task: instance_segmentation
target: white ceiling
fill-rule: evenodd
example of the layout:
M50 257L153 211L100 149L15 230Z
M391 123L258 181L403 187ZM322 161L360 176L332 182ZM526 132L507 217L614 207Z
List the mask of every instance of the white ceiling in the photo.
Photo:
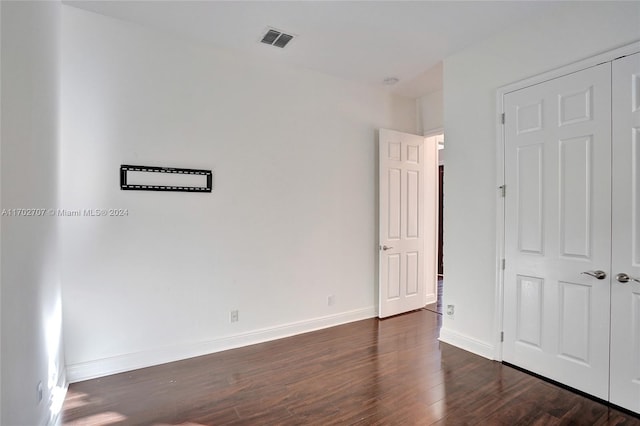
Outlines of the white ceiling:
M401 82L389 88L395 93L411 97L417 97L439 90L442 86L442 59L480 40L527 19L551 12L559 4L554 1L88 1L68 0L65 4L148 26L221 47L276 60L351 80L378 85L387 77L397 77ZM273 27L298 36L284 50L258 43L267 27Z

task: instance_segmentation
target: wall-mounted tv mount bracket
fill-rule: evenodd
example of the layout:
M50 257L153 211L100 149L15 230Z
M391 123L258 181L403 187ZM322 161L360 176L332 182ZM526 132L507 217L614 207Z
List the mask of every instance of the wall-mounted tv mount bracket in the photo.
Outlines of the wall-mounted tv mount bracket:
M181 192L212 192L212 170L163 167L131 165L120 165L120 186L122 190L164 191Z

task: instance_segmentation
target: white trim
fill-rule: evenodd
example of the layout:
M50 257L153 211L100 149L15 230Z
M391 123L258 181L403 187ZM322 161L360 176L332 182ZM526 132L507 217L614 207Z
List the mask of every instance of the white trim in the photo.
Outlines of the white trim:
M497 127L496 153L497 159L497 186L503 185L505 169L504 158L505 141L504 128L500 118L504 112L504 96L508 93L586 69L604 63L613 61L618 58L640 52L640 40L626 45L562 67L498 88L496 93ZM496 292L495 298L496 306L493 334L496 340L494 356L496 360L502 360L502 351L501 332L504 322L503 316L504 306L504 272L501 267L501 261L504 256L505 244L505 231L504 200L499 194L496 200L496 263L497 267ZM507 121L512 118L506 117Z
M498 135L496 149L496 162L498 170L496 174L496 260L496 276L497 280L496 284L495 299L496 312L494 318L492 333L494 337L494 343L495 351L493 355L495 360L502 361L502 344L501 333L503 325L504 297L504 271L502 268L502 261L505 257L505 199L502 195L501 186L505 185L504 142L504 125L502 121L502 114L504 110L503 94L498 93L497 96L498 113L496 119L496 134Z
M442 327L440 331L439 341L446 343L488 359L493 360L493 356L496 348L490 344L451 330Z
M430 297L427 297L426 300L425 306L428 305L432 304L437 303L437 292L436 294ZM437 278L436 279L437 281Z
M0 143L2 139L2 127L1 123L4 121L4 117L2 114L2 106L5 102L2 97L2 93L1 89L2 85L0 84ZM0 385L0 422L2 418L2 386ZM0 339L0 367L2 364L2 340L4 339ZM0 215L0 241L2 241L2 215ZM2 59L0 54L0 82L2 81ZM2 283L0 278L0 306L2 302ZM2 208L2 195L0 189L0 212ZM0 368L0 384L2 383L2 368ZM0 5L0 21L1 23L2 9L2 5ZM2 245L0 243L0 259L2 259L1 249ZM1 267L2 263L0 260L0 276L2 276L1 271ZM1 37L2 31L0 31L0 46L2 45L1 41ZM1 155L2 149L0 149L0 167L1 165ZM1 314L0 317L0 330L2 329L1 324ZM0 168L0 177L1 175L1 166Z
M592 57L566 65L532 77L498 88L498 96L501 97L508 93L553 79L580 71L606 62L610 62L621 57L640 52L640 40L618 48L598 54ZM505 112L499 109L499 113Z
M436 136L442 134L444 134L444 128L442 127L438 127L440 128L431 129L423 132L423 136L426 138L427 137L431 137Z
M438 165L435 169L432 179L435 189L434 193L436 197L435 204L435 234L436 238L433 240L435 257L434 255L433 263L435 283L435 290L433 298L427 298L426 305L432 304L437 302L437 291L439 276L438 272L439 238L440 202L439 171L439 167L444 165L440 155L441 150L437 149L436 145L436 154L438 162ZM444 127L429 130L424 132L425 146L426 144L426 140L435 136L444 135Z
M443 135L444 137L444 127L433 129L422 132L425 139L436 136ZM441 155L441 153L447 148L443 148L442 150L438 149L437 155L438 161L438 166L442 166L444 165L444 161Z
M431 250L434 255L430 262L427 258L424 262L425 278L425 282L433 280L433 288L434 292L432 297L428 297L425 290L425 306L437 302L438 284L438 253L439 249L438 245L439 241L439 187L438 183L439 175L439 151L436 143L431 149L435 151L433 154L438 163L434 168L432 176L428 176L425 172L425 178L426 182L423 182L425 190L430 183L435 197L434 203L435 209L434 226L433 230L435 238L431 240L432 245ZM431 264L432 274L427 275L427 263ZM426 223L427 212L425 207L423 215L423 219ZM427 147L427 135L424 139L425 150ZM425 250L429 240L425 239ZM426 196L425 203L426 205Z
M153 349L141 352L125 354L108 358L68 365L67 370L67 379L70 384L81 381L152 366L186 359L287 337L365 319L376 317L376 308L372 306L338 314L271 327L203 342Z

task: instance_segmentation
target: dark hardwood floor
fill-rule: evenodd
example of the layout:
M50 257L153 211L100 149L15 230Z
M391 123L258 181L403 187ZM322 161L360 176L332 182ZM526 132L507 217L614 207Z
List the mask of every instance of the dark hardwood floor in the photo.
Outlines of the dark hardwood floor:
M440 316L426 309L384 320L370 319L275 341L79 383L71 384L62 415L64 424L74 425L402 425L640 425L640 420L504 365L487 360L437 341Z
M428 305L424 308L426 309L439 314L443 313L442 301L443 299L443 288L444 278L442 275L438 275L437 286L437 297L436 302Z

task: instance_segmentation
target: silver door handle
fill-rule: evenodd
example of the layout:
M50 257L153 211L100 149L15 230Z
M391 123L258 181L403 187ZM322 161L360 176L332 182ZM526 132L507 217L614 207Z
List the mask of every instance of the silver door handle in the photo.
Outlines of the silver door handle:
M381 247L383 251L385 251L393 248L394 247L384 245Z
M620 273L616 275L616 280L621 283L627 283L630 281L634 281L640 283L640 279L632 277L625 273Z
M602 280L606 278L607 274L603 271L599 270L594 270L596 271L587 271L580 273L583 274L588 275L593 277L599 280Z

